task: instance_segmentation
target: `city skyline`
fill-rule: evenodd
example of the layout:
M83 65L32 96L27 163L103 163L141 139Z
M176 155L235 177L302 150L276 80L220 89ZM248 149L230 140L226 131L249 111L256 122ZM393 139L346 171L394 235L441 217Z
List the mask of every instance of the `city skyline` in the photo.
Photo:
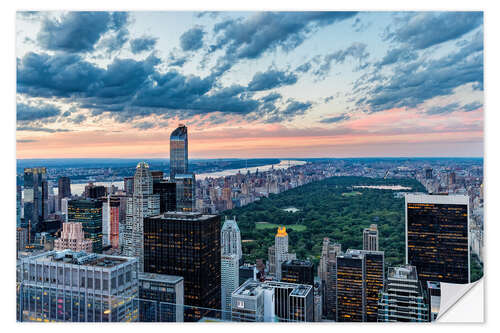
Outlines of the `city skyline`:
M86 12L24 12L17 14L16 40L17 68L17 158L124 157L168 157L168 136L180 121L190 129L190 154L192 158L300 157L419 157L452 156L483 157L483 16L481 12L218 12ZM73 38L88 23L94 28L78 38Z

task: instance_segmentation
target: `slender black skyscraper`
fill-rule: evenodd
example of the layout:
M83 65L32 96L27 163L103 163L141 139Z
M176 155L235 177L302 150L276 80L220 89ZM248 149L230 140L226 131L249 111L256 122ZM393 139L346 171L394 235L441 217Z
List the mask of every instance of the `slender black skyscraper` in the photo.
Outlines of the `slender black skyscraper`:
M70 178L68 177L64 177L64 176L58 178L58 200L59 204L58 207L61 207L61 199L71 197Z
M170 178L171 180L175 179L176 174L188 174L188 137L187 128L184 124L179 124L178 128L173 131L170 137Z

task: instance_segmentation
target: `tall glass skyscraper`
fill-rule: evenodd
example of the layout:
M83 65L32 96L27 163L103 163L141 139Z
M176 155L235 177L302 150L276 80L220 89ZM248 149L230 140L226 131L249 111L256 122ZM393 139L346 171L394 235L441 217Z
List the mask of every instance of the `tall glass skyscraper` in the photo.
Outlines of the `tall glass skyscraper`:
M171 133L170 140L170 179L173 180L176 174L188 174L188 142L187 127L180 123L178 127Z
M38 168L24 168L24 224L21 226L26 228L30 225L32 234L36 233L39 229L39 225L48 215L48 191L46 169L47 168L42 167Z
M102 253L102 247L103 228L102 221L102 210L103 202L98 200L88 199L86 200L70 200L68 203L68 222L75 222L82 223L83 230L86 238L91 239L93 243L92 250L95 253Z

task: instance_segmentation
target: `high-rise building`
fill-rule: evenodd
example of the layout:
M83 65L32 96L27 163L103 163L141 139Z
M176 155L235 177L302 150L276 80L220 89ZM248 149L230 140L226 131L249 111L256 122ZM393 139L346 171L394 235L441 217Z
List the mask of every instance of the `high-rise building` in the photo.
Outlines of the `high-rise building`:
M234 290L238 289L239 283L239 260L236 254L221 254L221 299L222 319L227 320L231 320L231 296Z
M183 212L191 212L195 210L195 189L196 185L195 174L176 174L174 178L176 186L176 210Z
M140 322L183 322L184 318L184 278L177 276L149 273L139 273L139 308Z
M171 180L175 179L175 176L179 174L183 175L188 173L188 137L187 128L184 124L180 124L171 134L170 139L170 178Z
M231 221L226 218L221 230L221 249L223 255L228 254L234 254L238 259L241 265L242 258L243 258L242 254L241 235L239 228L234 217Z
M27 244L28 246L28 230L25 228L18 227L17 229L16 227L16 248L17 252L20 251L24 251L26 247Z
M170 212L144 219L144 272L182 276L184 278L185 296L185 305L190 307L185 311L185 321L197 321L203 317L217 317L220 311L210 311L209 309L221 310L221 249L220 240L221 234L220 217L216 215L204 215L194 212Z
M124 177L124 189L126 193L127 196L131 196L133 195L134 187L134 177Z
M300 284L304 284L314 286L314 275L313 264L308 260L294 260L290 260L283 262L281 266L282 273L281 281L283 282Z
M134 188L133 195L127 198L127 212L124 239L123 253L127 256L138 257L140 273L144 271L144 219L150 216L158 215L160 210L160 202L159 195L153 193L153 182L148 163L143 162L139 162L136 168L136 172L134 176ZM175 275L170 273L170 275Z
M420 280L425 281L456 283L470 283L469 246L469 197L465 195L441 195L407 194L405 198L406 214L406 263L410 265L415 266Z
M137 321L139 318L137 296L138 298L137 259L133 258L75 252L69 250L45 252L22 259L18 267L18 321L58 322L114 322Z
M322 301L322 310L325 317L330 320L336 320L336 292L337 288L336 284L337 274L337 255L341 253L341 244L333 242L328 238L324 238L318 270L318 275L321 281L321 287L323 296Z
M363 250L372 251L378 251L379 249L379 241L377 224L371 224L369 228L365 228L363 231Z
M425 171L425 177L428 181L429 180L433 179L433 169L431 168L427 168Z
M246 263L242 265L241 265L239 269L239 285L242 285L246 280L251 279L257 281L257 270L256 265L248 264L250 263Z
M426 296L427 296L429 311L429 321L435 321L439 313L441 301L441 293L440 282L427 281Z
M68 177L63 176L58 178L58 206L60 210L61 204L61 199L63 198L67 198L71 197L71 185L70 178Z
M388 270L387 282L381 295L378 307L378 322L427 322L429 318L429 309L420 281L418 281L417 272L414 266L407 265L400 267L390 267Z
M451 171L448 176L448 185L452 185L456 184L456 175L454 171Z
M362 254L354 253L346 253L337 256L337 298L336 311L337 317L336 321L341 322L361 322L365 321L365 289L364 285L365 275L365 262Z
M92 247L93 243L91 239L85 239L84 232L82 227L82 223L72 222L63 223L63 229L60 237L54 241L54 250L61 251L67 249L77 252L83 251L90 253L92 252Z
M159 195L160 201L160 213L171 211L177 211L176 192L176 183L172 181L162 180L161 181L153 182L153 193Z
M39 230L39 225L44 219L48 217L48 189L46 168L42 167L37 168L24 168L24 223L21 227L29 228L32 237Z
M351 321L376 322L378 315L378 307L379 293L383 289L385 276L384 269L384 251L375 251L353 250L349 249L346 253L337 256L337 321Z
M279 321L286 322L310 322L314 321L314 302L313 287L309 285L305 285L271 281L260 282L252 280L248 280L232 293L232 321L269 322Z
M163 179L164 175L163 171L159 170L151 170L151 175L153 180L153 184L156 183L161 182Z
M107 190L105 186L99 185L94 185L91 181L89 184L85 186L85 189L84 194L85 198L96 199L106 196L107 192Z
M70 200L68 203L68 222L74 222L81 223L84 231L85 238L92 240L92 251L96 253L102 253L102 201L91 199L85 199L83 200Z
M284 261L296 259L296 254L288 252L288 235L286 231L286 227L284 226L282 227L278 227L277 233L275 237L275 252L276 278L279 282L282 277L282 273L281 266Z
M72 199L66 198L62 198L61 200L61 204L60 209L63 216L63 220L64 222L68 222L68 202Z
M22 207L22 187L20 184L20 177L16 177L16 227L19 228L21 227Z

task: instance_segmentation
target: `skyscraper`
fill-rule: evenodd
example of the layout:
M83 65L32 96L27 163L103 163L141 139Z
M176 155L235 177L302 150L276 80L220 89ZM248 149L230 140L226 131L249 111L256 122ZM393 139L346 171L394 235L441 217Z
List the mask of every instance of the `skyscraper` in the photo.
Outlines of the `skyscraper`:
M408 265L399 267L389 267L388 274L387 283L381 295L378 310L378 322L427 322L429 318L429 307L426 301L422 286L418 280L417 273L415 266Z
M20 177L16 176L16 227L19 228L21 227L22 206L22 188L20 184Z
M70 178L68 177L63 176L58 178L58 205L60 211L61 203L61 199L64 198L70 198L71 196Z
M134 188L134 177L124 177L124 189L127 195L128 196L132 196Z
M281 267L282 273L281 281L284 282L291 283L304 284L314 286L314 275L313 264L308 260L289 260L282 263Z
M234 254L237 258L241 265L242 255L241 234L235 218L229 220L226 218L221 230L221 249L223 255L230 254Z
M281 266L283 262L289 260L296 259L295 253L288 253L288 235L286 231L286 227L285 226L281 227L278 227L277 233L275 237L275 250L276 278L279 282L282 277L282 271Z
M42 167L38 168L24 168L24 224L21 226L27 228L30 224L31 233L32 237L40 228L39 224L48 216L48 191L46 169L47 168Z
M377 224L371 224L369 228L365 228L363 231L363 250L372 251L378 251L379 245Z
M136 172L134 176L134 188L133 195L127 198L127 206L126 227L124 235L124 246L123 253L127 256L137 257L139 262L139 271L144 272L144 218L151 216L159 215L160 205L159 195L153 193L153 182L148 163L143 162L139 162L136 168Z
M410 265L415 266L420 280L425 281L456 283L470 283L469 246L469 197L465 195L441 195L407 194L405 198L406 214L406 263Z
M184 310L184 278L177 276L149 273L139 273L139 308L140 322L183 322Z
M171 133L170 140L170 179L173 180L177 174L188 174L188 138L187 127L180 123L178 127Z
M82 227L82 223L72 222L67 223L63 223L63 229L60 237L54 241L54 250L60 251L62 250L69 249L73 251L78 252L82 251L90 253L92 252L92 239L85 239L84 232Z
M160 201L160 213L171 211L177 211L176 192L176 183L172 181L162 180L161 181L153 182L153 193L159 195Z
M203 317L216 317L220 311L210 311L209 309L221 309L221 251L220 240L221 234L220 219L219 215L204 215L193 212L171 212L145 218L144 223L144 272L182 276L184 278L185 294L185 305L190 306L185 312L185 321L197 321Z
M234 290L238 289L239 283L239 260L236 254L221 254L221 299L222 319L227 320L231 320L231 296Z
M96 253L102 253L102 201L91 199L85 199L83 200L70 200L68 203L68 222L74 222L81 223L84 232L85 238L92 240L93 245L91 250Z
M45 252L22 259L18 269L20 273L18 277L18 317L18 321L61 322L115 322L138 321L138 294L137 259L133 258L104 255L66 250Z
M176 210L183 212L191 212L195 210L195 188L196 184L195 175L191 173L192 174L176 174L174 179L176 186Z
M349 249L346 253L337 256L337 321L351 321L376 322L378 315L378 306L379 294L384 286L384 255L383 251L375 251L353 250Z
M328 320L336 320L336 297L337 287L336 283L337 275L337 255L341 253L341 244L333 242L328 238L324 238L323 243L320 261L318 269L318 275L321 281L321 284L323 296L322 308L323 314Z

